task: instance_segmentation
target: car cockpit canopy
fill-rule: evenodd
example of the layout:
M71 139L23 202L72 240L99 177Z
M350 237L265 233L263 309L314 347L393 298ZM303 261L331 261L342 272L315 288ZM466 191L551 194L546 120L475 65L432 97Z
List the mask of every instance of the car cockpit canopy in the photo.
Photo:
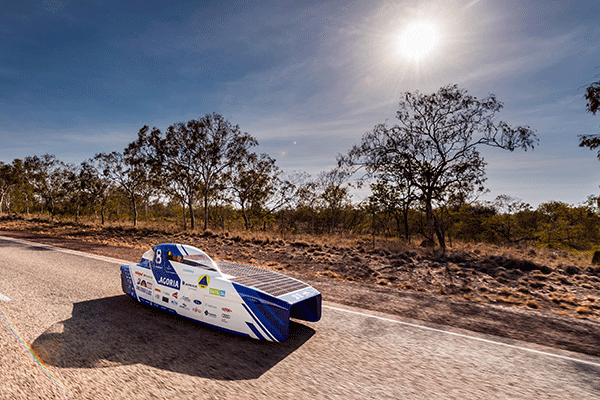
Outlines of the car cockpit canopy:
M185 245L180 245L162 244L164 245L159 245L145 252L142 256L142 263L155 264L162 264L165 253L167 261L180 263L190 266L218 272L218 273L222 275L222 273L215 262L204 252L196 248ZM165 267L169 269L170 265L165 265Z

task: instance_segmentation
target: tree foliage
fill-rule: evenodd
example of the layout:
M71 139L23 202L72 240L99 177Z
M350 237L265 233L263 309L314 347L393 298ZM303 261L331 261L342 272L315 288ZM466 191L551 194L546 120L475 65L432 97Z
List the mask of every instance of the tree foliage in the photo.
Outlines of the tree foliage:
M584 97L587 101L586 108L587 111L595 115L600 108L600 81L596 81L586 88L586 92ZM591 150L594 150L600 147L600 135L595 134L593 135L579 135L580 141L579 147L587 147ZM600 150L597 155L600 160Z

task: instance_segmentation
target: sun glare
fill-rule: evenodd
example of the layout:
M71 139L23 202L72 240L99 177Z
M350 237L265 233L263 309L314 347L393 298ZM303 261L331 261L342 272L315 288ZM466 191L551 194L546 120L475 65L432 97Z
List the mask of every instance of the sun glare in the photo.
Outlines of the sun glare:
M406 58L413 61L420 61L426 57L435 50L440 41L440 33L438 28L435 24L428 22L415 22L406 26L402 32L399 39L400 53Z

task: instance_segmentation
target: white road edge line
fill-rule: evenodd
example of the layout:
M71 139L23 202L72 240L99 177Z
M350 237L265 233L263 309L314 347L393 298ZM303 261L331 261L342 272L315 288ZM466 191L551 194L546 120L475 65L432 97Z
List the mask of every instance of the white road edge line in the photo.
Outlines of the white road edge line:
M468 335L425 326L392 319L356 311L349 310L331 306L323 305L323 307L338 311L374 318L385 321L412 327L446 334L454 336L502 346L533 353L580 363L597 367L600 367L600 363L580 359L542 351L500 342ZM125 265L132 263L129 261L94 255L78 251L65 249L60 248L8 237L0 236L0 240L6 240L37 247L45 248L56 251L109 262ZM11 299L0 294L0 299L6 301Z
M66 249L43 244L28 241L4 236L0 236L0 240L5 240L27 245L36 247L43 248L68 254L76 255L98 260L119 264L124 265L129 265L133 263L131 261L116 259L114 258L101 256L74 250Z
M0 300L7 302L11 301L11 298L8 297L0 293Z
M385 321L421 329L450 335L463 338L506 347L542 355L580 363L598 367L600 367L600 363L580 359L542 351L500 342L459 333L444 330L406 322L383 317L335 307L326 305L322 305L322 307L338 311L374 318Z

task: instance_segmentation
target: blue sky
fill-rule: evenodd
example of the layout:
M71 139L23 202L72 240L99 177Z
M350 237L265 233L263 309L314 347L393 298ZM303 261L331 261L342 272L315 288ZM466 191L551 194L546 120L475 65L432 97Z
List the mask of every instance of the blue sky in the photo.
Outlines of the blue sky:
M589 195L600 195L600 162L590 150L579 148L577 135L600 133L600 117L585 113L584 86L600 78L600 4L596 1L376 1L171 1L119 2L46 0L42 1L2 1L0 31L0 162L48 152L67 162L79 163L99 152L122 151L145 123L164 130L168 125L216 111L259 140L259 151L269 153L284 171L305 171L315 175L332 167L338 154L347 152L373 126L386 120L392 125L401 93L408 91L432 92L453 82L479 98L494 92L505 107L498 117L512 125L529 125L537 131L539 146L532 152L510 152L481 148L487 164L489 199L503 193L534 205L554 199L577 205ZM397 44L404 28L417 21L427 21L437 28L440 40L432 52L418 61L404 57ZM357 202L365 195L359 192L353 196Z

